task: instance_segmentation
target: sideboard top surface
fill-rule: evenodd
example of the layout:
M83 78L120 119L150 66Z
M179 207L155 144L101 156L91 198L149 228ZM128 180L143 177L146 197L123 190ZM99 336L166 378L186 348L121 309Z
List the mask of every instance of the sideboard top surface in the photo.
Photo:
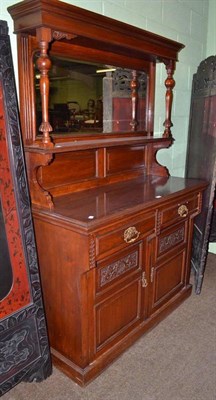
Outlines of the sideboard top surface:
M93 227L105 221L111 221L122 216L130 215L131 213L145 210L148 211L153 207L161 206L166 203L175 198L181 201L181 196L187 195L193 195L195 191L199 191L205 189L207 183L203 181L195 179L189 179L174 177L168 177L149 176L147 177L141 177L137 179L88 190L58 197L54 201L54 209L51 211L45 210L41 213L57 216L61 219L67 220L77 225L87 228Z

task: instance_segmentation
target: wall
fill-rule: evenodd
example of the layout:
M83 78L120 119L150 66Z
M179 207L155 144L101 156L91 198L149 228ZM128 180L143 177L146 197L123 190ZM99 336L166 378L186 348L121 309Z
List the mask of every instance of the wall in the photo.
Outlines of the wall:
M207 46L206 57L213 55L216 55L216 21L216 4L215 0L209 0L209 9L208 22L207 41Z

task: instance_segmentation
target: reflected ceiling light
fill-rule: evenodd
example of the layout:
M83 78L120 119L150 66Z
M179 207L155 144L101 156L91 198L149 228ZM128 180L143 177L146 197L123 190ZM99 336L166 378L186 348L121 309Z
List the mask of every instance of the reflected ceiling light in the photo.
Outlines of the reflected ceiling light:
M103 73L116 71L116 68L107 68L105 69L100 69L96 70L96 73Z

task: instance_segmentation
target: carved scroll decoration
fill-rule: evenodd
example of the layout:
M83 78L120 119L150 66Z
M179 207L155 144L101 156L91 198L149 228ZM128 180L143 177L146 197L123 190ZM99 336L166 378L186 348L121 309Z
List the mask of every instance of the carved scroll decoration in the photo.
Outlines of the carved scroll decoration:
M134 251L134 252L122 258L117 261L112 263L105 267L101 269L100 274L100 287L102 287L115 279L129 270L138 266L138 251Z
M173 97L173 89L175 86L175 79L174 81L173 76L175 69L175 62L172 60L168 61L170 62L165 62L166 66L167 74L167 79L165 80L166 92L165 98L166 106L166 118L164 124L163 124L165 128L163 135L163 137L168 138L172 138L171 128L173 125L171 120L171 116Z
M54 40L59 40L64 39L69 40L73 39L77 37L77 35L73 34L71 34L63 32L57 31L53 31L52 35Z
M177 230L168 235L164 236L164 237L159 239L159 254L163 253L163 252L168 250L176 245L180 243L184 240L185 232L185 230L184 225Z
M28 160L27 169L28 167L27 173L28 171L29 182L31 195L31 199L33 204L42 206L51 210L54 206L51 194L40 185L38 178L38 172L41 167L49 165L52 162L53 158L53 154L46 154L46 155L38 153L27 153L26 151L26 157Z

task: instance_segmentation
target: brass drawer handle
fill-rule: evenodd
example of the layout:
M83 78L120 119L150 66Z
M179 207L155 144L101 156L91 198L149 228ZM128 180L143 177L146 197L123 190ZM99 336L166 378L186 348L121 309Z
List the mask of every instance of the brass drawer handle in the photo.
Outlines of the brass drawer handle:
M134 226L127 228L124 232L124 241L127 243L132 243L137 240L140 235L140 231L139 233L136 228Z
M178 212L179 216L182 217L186 217L188 215L188 211L189 211L186 205L181 205L180 207L179 205Z

